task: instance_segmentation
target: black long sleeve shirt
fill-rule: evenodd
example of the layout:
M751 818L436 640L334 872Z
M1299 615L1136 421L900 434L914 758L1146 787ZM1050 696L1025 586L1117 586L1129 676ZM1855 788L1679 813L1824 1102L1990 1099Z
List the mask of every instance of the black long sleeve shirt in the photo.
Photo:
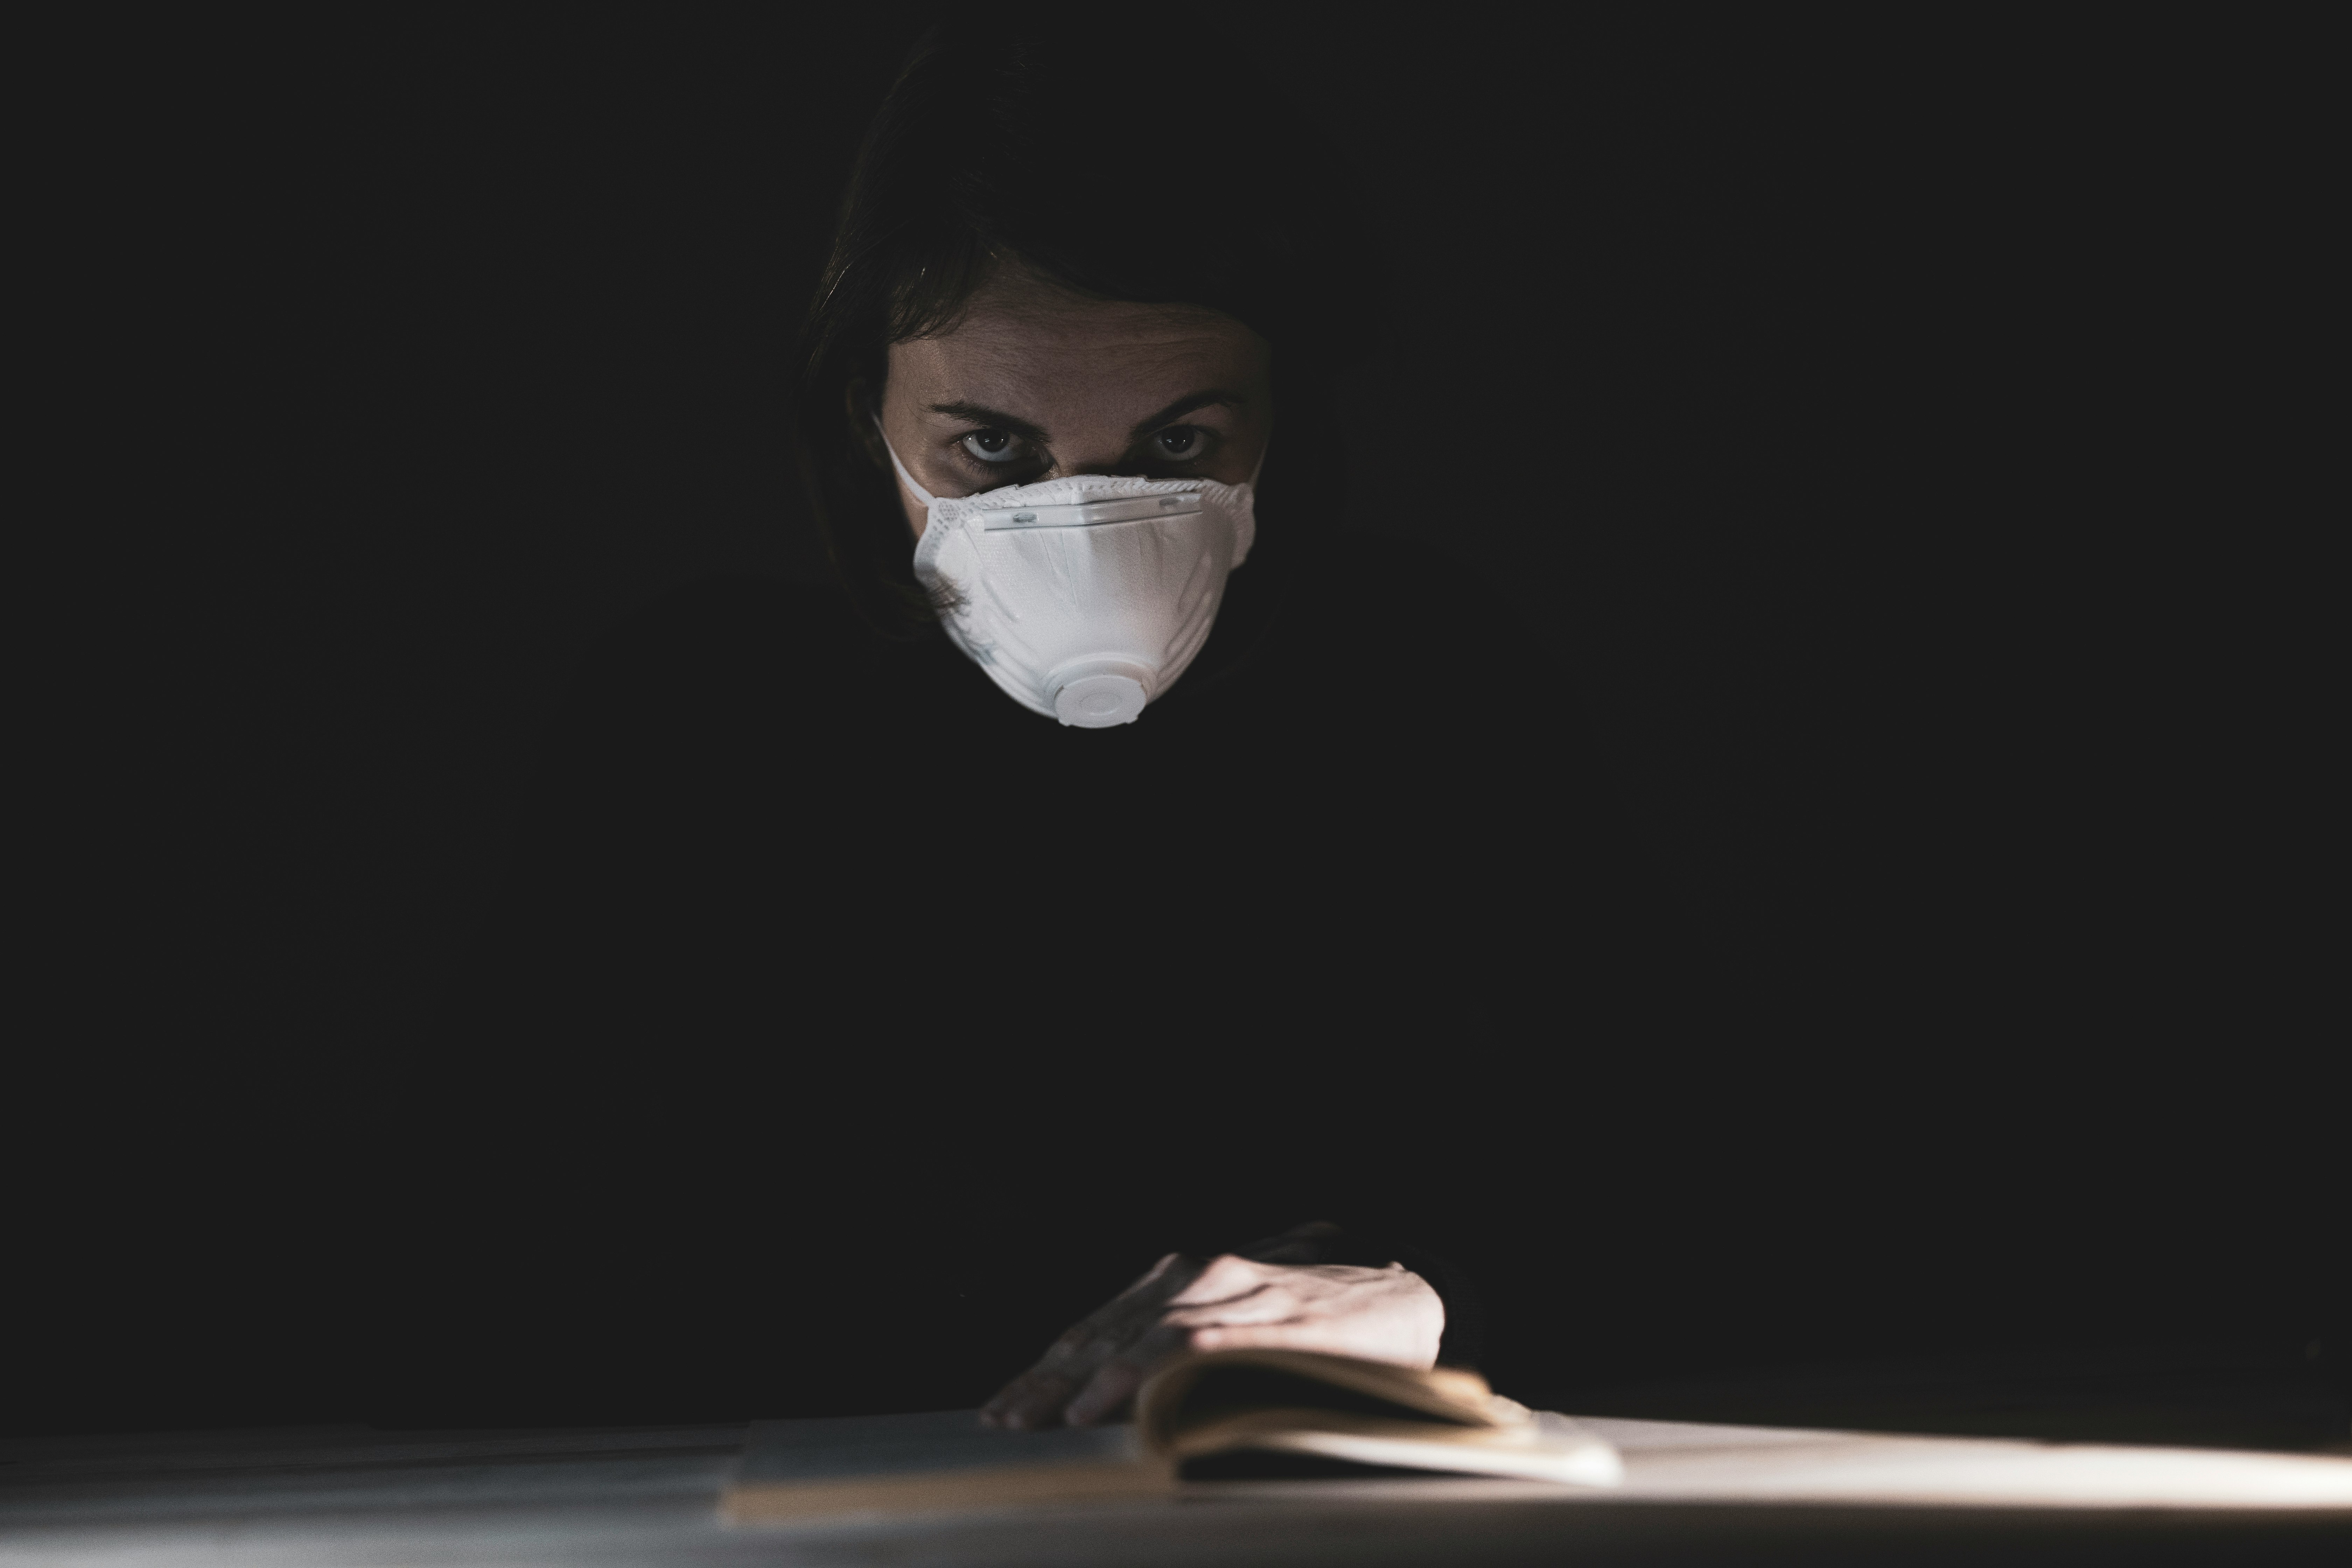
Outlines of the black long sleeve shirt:
M1475 584L1370 542L1267 606L1236 595L1197 667L1129 727L1072 730L1018 708L938 634L899 643L871 636L832 593L750 579L712 579L672 595L604 640L574 679L523 802L509 881L444 1011L446 1060L419 1073L420 1105L445 1103L466 1077L576 1167L634 1167L662 1188L665 1218L598 1227L629 1187L604 1175L568 1236L611 1258L628 1300L658 1295L641 1272L720 1268L755 1310L850 1366L911 1353L942 1314L973 1328L913 1400L982 1397L1066 1323L1169 1251L1236 1250L1309 1219L1338 1223L1318 1260L1414 1266L1448 1299L1447 1363L1480 1359L1479 1258L1509 1247L1532 1195L1514 1193L1555 1098L1655 999L1660 920L1559 657L1531 642Z

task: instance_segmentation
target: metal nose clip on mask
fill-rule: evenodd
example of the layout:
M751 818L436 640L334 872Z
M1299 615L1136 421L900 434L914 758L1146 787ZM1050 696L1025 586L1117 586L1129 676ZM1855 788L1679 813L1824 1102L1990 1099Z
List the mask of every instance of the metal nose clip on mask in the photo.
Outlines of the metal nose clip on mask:
M1204 645L1222 601L1227 574L1244 561L1254 540L1254 486L1196 479L1162 480L1083 475L1002 488L967 498L934 498L917 483L883 437L900 480L929 510L913 563L916 579L940 597L941 623L951 640L1014 701L1066 725L1100 729L1128 723L1172 686Z

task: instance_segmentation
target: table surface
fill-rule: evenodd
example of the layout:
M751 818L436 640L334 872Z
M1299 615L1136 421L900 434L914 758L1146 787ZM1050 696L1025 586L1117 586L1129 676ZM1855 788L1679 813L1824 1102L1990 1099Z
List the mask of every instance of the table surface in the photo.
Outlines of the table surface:
M2352 1510L1957 1506L1893 1495L1870 1504L1757 1491L1754 1478L1790 1474L1790 1457L1815 1451L1915 1463L1946 1454L1979 1464L2035 1447L1594 1420L1627 1455L1629 1485L1617 1493L1469 1480L1230 1483L1159 1502L1024 1509L995 1515L860 1521L789 1529L730 1529L718 1522L716 1500L749 1432L744 1426L438 1434L344 1427L53 1439L0 1447L0 1563L347 1567L362 1564L1163 1564L1793 1561L2057 1562L2352 1562ZM2257 1476L2318 1464L2352 1472L2352 1460L2235 1454L2217 1461Z

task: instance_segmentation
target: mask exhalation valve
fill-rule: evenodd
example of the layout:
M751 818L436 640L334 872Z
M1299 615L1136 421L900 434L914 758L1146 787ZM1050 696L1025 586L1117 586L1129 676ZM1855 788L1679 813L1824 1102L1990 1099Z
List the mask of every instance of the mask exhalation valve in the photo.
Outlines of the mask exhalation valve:
M1070 670L1059 681L1053 699L1056 714L1064 725L1085 728L1106 728L1132 722L1149 701L1148 672L1118 661L1093 660Z

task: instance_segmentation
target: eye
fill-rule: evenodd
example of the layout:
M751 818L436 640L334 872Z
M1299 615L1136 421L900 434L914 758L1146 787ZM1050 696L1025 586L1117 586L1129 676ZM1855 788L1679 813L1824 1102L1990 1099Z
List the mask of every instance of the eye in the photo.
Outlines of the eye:
M1024 454L1021 443L1010 434L1000 430L984 429L973 432L962 437L961 445L969 455L984 463L998 465L1017 461Z
M1176 426L1160 431L1150 438L1156 455L1174 461L1186 461L1203 456L1209 445L1209 432L1198 426Z

